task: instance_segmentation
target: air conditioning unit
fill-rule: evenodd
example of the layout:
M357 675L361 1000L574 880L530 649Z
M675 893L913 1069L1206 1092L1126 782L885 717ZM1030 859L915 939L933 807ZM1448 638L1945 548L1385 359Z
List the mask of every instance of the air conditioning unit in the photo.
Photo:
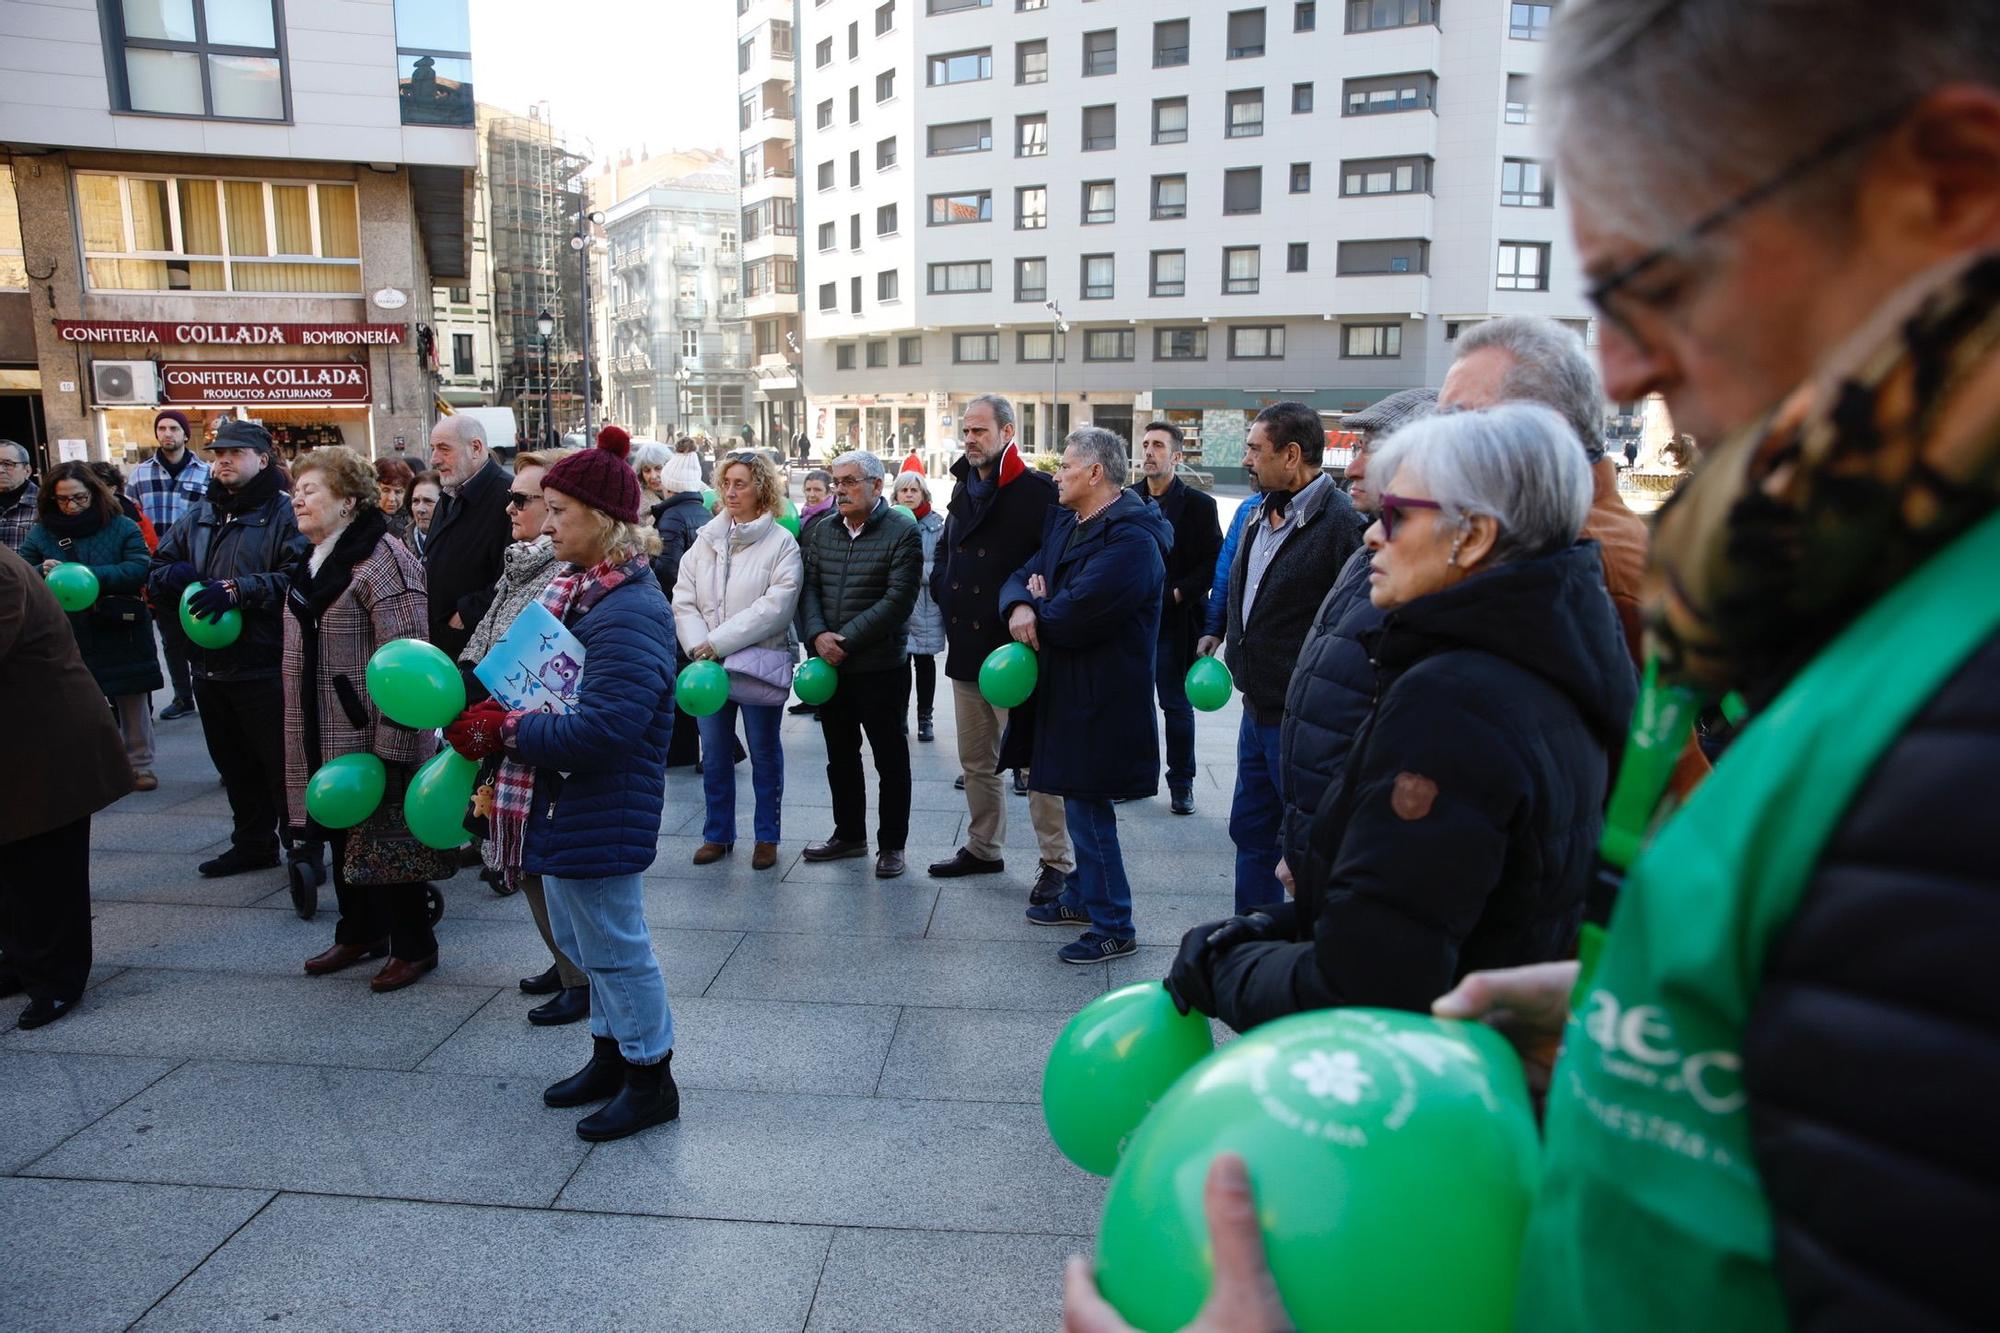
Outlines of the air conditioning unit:
M93 401L100 405L156 405L160 400L160 379L157 365L150 360L96 360L91 363Z

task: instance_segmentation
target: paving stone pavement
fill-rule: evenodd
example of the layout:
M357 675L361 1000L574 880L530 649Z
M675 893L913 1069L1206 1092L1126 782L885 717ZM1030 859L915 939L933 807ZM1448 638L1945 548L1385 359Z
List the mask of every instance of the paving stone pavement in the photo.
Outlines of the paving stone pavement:
M1161 797L1118 808L1142 950L1105 967L1068 968L1054 958L1071 933L1029 926L1020 915L1037 859L1024 801L1011 796L1005 875L943 882L923 873L961 842L965 822L947 690L935 745L911 744L916 787L907 877L878 882L867 860L807 866L799 851L832 830L821 737L809 718L786 718L787 789L779 867L749 869L750 769L739 767L739 854L713 867L690 865L703 822L700 778L674 771L645 905L674 1005L683 1119L627 1142L586 1146L538 1094L588 1054L584 1028L534 1029L514 980L548 963L523 900L495 896L469 872L446 885L440 968L418 986L384 997L367 991L368 968L314 980L299 965L332 939L332 888L311 923L296 918L278 871L205 882L193 865L227 840L227 809L193 719L158 725L160 790L129 796L93 822L95 971L79 1012L36 1033L0 1028L0 1330L436 1327L751 1330L1054 1329L1062 1261L1094 1233L1104 1185L1061 1159L1041 1123L1038 1080L1049 1044L1075 1009L1109 987L1162 973L1182 930L1230 911L1233 852L1226 834L1238 709L1198 719L1197 815L1176 819Z

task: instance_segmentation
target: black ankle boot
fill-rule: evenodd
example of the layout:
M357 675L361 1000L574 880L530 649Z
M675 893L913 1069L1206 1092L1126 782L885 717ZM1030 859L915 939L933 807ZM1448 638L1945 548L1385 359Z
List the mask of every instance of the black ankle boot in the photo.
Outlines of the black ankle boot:
M679 1118L679 1094L671 1074L671 1050L661 1061L648 1065L625 1064L625 1084L611 1102L578 1123L577 1132L580 1138L593 1142L604 1142L624 1138L652 1126Z
M928 713L920 713L918 717L918 739L920 743L929 743L934 742L935 738L932 715Z
M625 1065L616 1038L593 1036L593 1053L588 1063L575 1074L547 1088L543 1094L544 1104L552 1108L572 1108L618 1095L625 1086Z

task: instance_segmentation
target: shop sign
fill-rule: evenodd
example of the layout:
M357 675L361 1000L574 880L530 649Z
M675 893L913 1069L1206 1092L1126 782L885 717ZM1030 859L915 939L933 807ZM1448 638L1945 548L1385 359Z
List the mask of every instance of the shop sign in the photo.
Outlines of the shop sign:
M165 403L204 405L342 403L359 404L370 402L370 380L367 366L347 363L169 363L161 365L162 398Z
M331 324L244 322L59 320L54 321L59 339L67 342L100 345L318 346L401 346L407 341L405 324Z

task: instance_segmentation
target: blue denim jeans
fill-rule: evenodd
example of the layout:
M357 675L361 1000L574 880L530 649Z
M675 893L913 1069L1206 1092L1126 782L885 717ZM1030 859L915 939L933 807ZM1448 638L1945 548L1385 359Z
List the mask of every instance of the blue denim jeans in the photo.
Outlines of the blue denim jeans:
M1281 855L1280 836L1282 810L1278 785L1280 758L1280 727L1256 723L1246 707L1241 720L1237 751L1238 772L1228 831L1236 847L1235 910L1239 914L1283 901L1284 892L1274 870Z
M1167 780L1170 792L1191 786L1196 773L1194 752L1195 732L1194 710L1185 693L1185 675L1191 663L1186 659L1185 635L1178 624L1161 632L1156 644L1156 692L1158 705L1163 712Z
M1133 938L1132 897L1118 840L1115 811L1108 799L1064 797L1065 816L1077 866L1059 901L1088 913L1094 932L1119 940Z
M674 1048L673 1023L665 984L643 914L642 876L633 874L596 879L571 879L545 874L543 881L550 926L560 949L587 972L591 996L590 1029L593 1036L615 1038L626 1061L636 1064L657 1064Z
M729 846L737 840L735 766L721 761L732 754L736 718L740 709L747 735L755 800L754 827L756 841L774 843L780 841L781 809L784 780L784 761L779 735L784 706L726 703L714 714L697 719L704 757L713 757L716 762L704 762L702 772L706 809L703 833L704 841Z

